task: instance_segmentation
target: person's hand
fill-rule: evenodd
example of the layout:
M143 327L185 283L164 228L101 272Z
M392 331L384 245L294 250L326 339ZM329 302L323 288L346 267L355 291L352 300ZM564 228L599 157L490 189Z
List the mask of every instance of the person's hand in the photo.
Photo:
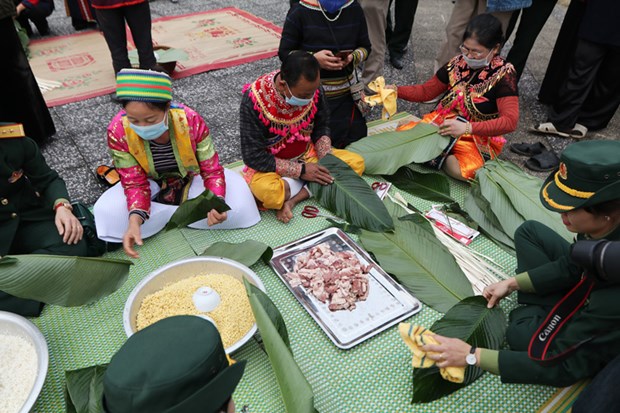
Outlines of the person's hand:
M471 345L459 339L446 337L434 334L433 337L437 340L439 344L428 344L421 347L425 352L434 352L438 354L427 354L427 357L436 362L437 367L441 368L452 367L463 367L467 366L466 358L471 350ZM476 358L479 360L479 350L477 350Z
M316 182L323 185L328 185L334 183L334 178L330 174L328 169L316 163L305 163L305 172L300 178L306 181L312 182Z
M314 53L314 57L318 60L319 64L322 69L331 70L340 70L344 67L343 64L344 61L338 57L335 56L331 51L327 50L321 50L321 51Z
M488 302L487 307L491 308L498 304L500 300L504 298L514 291L519 289L515 277L510 278L490 285L484 288L482 295Z
M21 3L19 3L16 7L16 12L18 16L19 16L21 12L25 10L27 8Z
M220 213L214 209L213 209L208 213L207 218L207 222L208 226L212 226L224 222L227 218L227 213L225 212Z
M77 244L82 239L83 233L83 228L80 222L73 214L71 210L63 206L59 206L56 210L55 219L55 224L58 230L59 235L62 235L64 244Z
M395 90L396 92L398 88L397 85L393 84L389 84L391 85L387 85L386 84L385 89Z
M440 126L439 130L439 134L445 136L452 136L456 138L460 137L462 135L466 133L466 127L467 123L454 119L446 119Z
M139 254L135 251L134 246L136 244L141 246L143 243L141 236L141 231L140 227L142 223L142 219L139 215L135 214L131 214L129 217L128 227L123 237L123 248L126 254L130 257L135 258L139 258Z

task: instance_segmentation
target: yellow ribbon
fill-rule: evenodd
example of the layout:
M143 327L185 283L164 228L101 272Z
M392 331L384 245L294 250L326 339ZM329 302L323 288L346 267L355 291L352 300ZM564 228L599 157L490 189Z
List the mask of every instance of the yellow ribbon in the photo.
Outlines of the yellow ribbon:
M368 84L369 89L377 93L373 95L364 97L366 103L373 107L377 105L382 105L382 119L388 119L397 112L397 93L395 89L386 88L384 77L380 76Z
M429 330L421 326L413 325L406 323L399 323L399 333L413 354L412 361L413 368L428 368L435 365L435 361L427 357L427 355L436 355L436 352L426 352L420 348L427 344L439 344L433 337L433 333ZM462 383L464 379L465 367L448 367L446 368L440 368L440 373L443 379L455 383Z

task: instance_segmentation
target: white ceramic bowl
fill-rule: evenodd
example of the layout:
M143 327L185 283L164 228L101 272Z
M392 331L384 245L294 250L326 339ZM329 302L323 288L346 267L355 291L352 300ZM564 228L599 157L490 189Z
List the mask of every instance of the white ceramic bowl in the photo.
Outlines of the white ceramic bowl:
M37 377L26 401L19 412L24 413L30 412L36 402L45 381L49 362L48 346L43 335L35 325L27 319L16 314L0 311L0 334L6 334L18 336L30 342L34 346L37 356Z
M245 265L229 259L216 257L193 257L170 263L156 270L143 279L134 289L129 296L126 302L123 315L123 323L125 331L128 337L136 332L136 318L142 302L145 297L162 289L167 285L200 274L212 273L217 274L226 274L243 281L243 277L265 292L265 287L257 275ZM249 340L256 332L257 328L255 323L248 333L237 342L225 349L227 354L234 352Z

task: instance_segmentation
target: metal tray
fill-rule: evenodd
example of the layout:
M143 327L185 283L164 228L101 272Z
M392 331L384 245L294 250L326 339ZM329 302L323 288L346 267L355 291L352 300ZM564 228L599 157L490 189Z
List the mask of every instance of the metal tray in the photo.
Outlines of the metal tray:
M367 253L342 231L336 228L329 228L276 248L270 263L273 269L301 304L338 348L349 349L414 314L421 310L421 303L389 276ZM329 311L327 304L321 302L302 286L292 287L284 275L292 270L298 256L316 246L326 242L333 251L352 250L363 265L371 265L369 276L369 294L366 300L357 302L354 310Z

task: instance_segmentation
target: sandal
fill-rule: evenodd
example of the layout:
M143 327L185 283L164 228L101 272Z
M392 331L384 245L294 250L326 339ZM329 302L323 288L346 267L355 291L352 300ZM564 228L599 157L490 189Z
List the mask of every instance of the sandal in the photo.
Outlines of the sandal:
M531 170L539 172L547 172L552 171L558 167L560 161L556 154L553 152L545 150L541 153L532 157L525 162L525 166Z
M562 137L568 137L578 139L585 138L587 131L588 131L586 127L577 123L572 130L561 130L557 129L553 123L549 122L545 122L540 124L532 129L531 130L532 132L539 133L550 134Z
M510 151L523 156L527 156L531 157L539 154L548 149L541 143L537 142L531 144L523 142L518 144L510 144Z
M96 168L96 175L99 181L105 185L111 187L117 184L120 180L120 176L115 168L105 165L101 165Z

